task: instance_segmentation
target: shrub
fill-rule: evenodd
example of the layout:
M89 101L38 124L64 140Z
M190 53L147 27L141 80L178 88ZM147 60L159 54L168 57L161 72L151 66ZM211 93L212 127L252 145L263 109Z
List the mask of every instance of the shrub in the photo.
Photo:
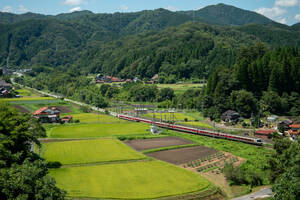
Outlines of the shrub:
M56 161L52 162L48 162L47 165L48 168L60 168L62 165L60 162Z

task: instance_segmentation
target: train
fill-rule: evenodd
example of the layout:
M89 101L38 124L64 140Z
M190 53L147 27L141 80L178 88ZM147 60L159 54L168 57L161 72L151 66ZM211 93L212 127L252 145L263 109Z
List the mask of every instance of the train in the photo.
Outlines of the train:
M196 128L186 127L187 126L178 125L162 122L158 122L143 118L130 116L128 115L118 114L117 117L121 119L130 121L139 122L145 123L172 130L193 134L207 136L217 138L227 139L229 140L252 144L261 146L263 143L261 139L259 138L254 138L224 133L214 131L204 130Z

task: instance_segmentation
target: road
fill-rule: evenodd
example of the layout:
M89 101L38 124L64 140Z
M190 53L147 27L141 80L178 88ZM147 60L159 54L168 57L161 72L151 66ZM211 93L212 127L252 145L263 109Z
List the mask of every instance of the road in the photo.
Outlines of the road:
M266 188L261 190L257 192L256 192L240 197L232 199L233 200L253 200L259 198L264 198L269 197L273 195L273 193L271 189L272 188Z

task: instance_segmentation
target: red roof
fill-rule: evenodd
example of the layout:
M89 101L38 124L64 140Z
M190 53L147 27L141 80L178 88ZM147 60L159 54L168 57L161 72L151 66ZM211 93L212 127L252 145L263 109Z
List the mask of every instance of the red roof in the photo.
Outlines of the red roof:
M274 133L276 131L271 129L267 130L261 129L259 130L258 130L254 133L256 134L265 135L269 135Z
M296 128L300 129L300 124L292 124L288 126L291 128Z
M288 130L289 133L295 135L299 135L300 133L300 131L294 131L290 129L291 130Z
M39 109L34 112L33 115L39 115L43 114L45 110L49 109L49 107L43 107ZM53 111L58 110L56 107L51 107L50 109Z
M39 115L43 113L44 111L48 109L48 107L43 107L39 109L34 112L33 115Z

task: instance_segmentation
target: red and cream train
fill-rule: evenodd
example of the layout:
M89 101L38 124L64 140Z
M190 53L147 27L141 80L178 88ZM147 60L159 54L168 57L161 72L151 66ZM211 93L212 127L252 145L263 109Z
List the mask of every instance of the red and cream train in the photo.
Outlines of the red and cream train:
M147 123L148 124L152 124L162 128L165 128L178 131L185 132L193 134L208 136L218 138L228 139L231 140L236 141L253 144L258 145L262 145L262 140L258 138L253 138L235 135L222 133L213 131L203 130L195 128L187 127L179 125L177 125L161 122L154 122L151 120L142 118L119 114L118 118L131 121Z

